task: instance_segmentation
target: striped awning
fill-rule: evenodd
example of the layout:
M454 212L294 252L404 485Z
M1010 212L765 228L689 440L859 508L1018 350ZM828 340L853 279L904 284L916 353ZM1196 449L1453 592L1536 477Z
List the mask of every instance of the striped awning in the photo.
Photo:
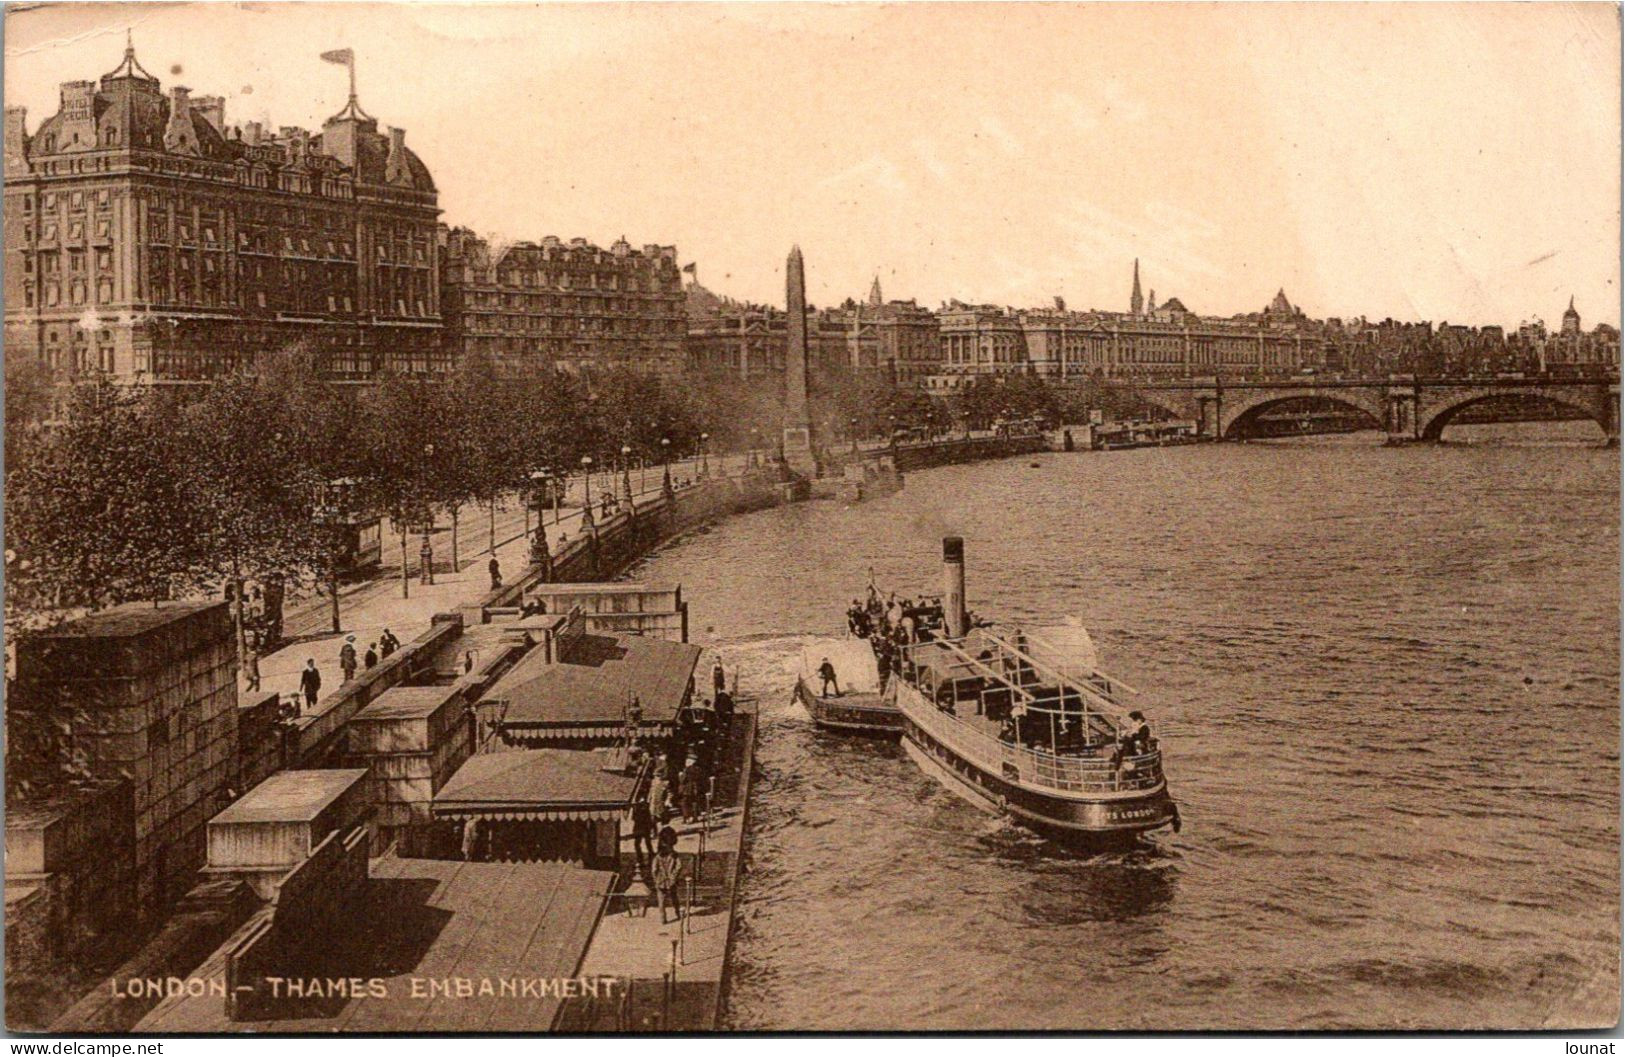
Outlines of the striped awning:
M597 739L606 738L617 739L623 736L627 728L623 725L585 726L533 726L508 723L500 723L495 725L499 732L514 741L546 741L590 738ZM658 732L648 731L652 735Z
M463 820L474 818L487 821L549 822L562 821L617 821L626 818L625 810L601 807L517 809L511 806L489 807L475 805L435 804L432 810L436 819Z

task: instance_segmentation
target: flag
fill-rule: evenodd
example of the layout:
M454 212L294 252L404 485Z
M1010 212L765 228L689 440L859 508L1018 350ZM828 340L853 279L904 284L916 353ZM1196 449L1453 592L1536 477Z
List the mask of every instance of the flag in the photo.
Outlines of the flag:
M692 262L682 267L682 272L697 275L697 263Z
M354 66L354 54L352 49L346 48L323 52L320 57L324 61L341 65Z

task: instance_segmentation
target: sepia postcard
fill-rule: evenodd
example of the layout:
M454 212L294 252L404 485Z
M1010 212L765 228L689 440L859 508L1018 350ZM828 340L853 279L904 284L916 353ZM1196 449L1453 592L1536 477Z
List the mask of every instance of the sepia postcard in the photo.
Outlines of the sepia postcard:
M5 1030L44 1038L749 1033L1614 1032L1621 1013L1621 6L1611 3L253 3L9 3L4 23Z

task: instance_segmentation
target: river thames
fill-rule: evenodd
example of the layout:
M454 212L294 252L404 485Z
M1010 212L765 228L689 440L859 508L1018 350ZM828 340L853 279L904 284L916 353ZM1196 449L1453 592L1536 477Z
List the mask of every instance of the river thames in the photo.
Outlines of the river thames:
M1612 1016L1619 985L1620 456L1592 445L1592 426L1558 425L1452 429L1458 443L1387 450L1370 434L1267 443L1040 456L913 473L902 493L855 507L805 503L738 517L656 553L633 576L684 583L695 641L719 646L764 703L729 1021L737 1029L1147 1029L1530 1028ZM1127 853L1085 858L973 809L917 770L893 742L817 733L788 694L801 641L838 632L869 575L903 595L937 591L940 536L966 537L970 608L1004 622L1080 616L1095 635L1106 668L1141 689L1186 825Z

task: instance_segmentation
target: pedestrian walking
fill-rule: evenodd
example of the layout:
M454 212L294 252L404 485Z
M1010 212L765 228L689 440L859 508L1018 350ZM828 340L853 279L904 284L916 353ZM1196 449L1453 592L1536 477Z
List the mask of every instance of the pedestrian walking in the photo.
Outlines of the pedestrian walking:
M726 691L719 691L716 696L715 703L715 708L719 738L725 740L732 729L732 723L734 712L734 704L731 694Z
M347 682L353 679L358 666L357 655L354 643L354 635L347 638L339 653L339 663L343 676L343 681Z
M381 657L388 658L399 648L400 642L388 627L384 628L379 641Z
M649 801L645 798L635 801L632 806L632 826L635 863L640 874L645 868L645 852L650 860L654 856L653 833L654 823Z
M376 667L379 662L378 647L378 643L371 643L364 656L363 661L365 669L370 670Z
M669 802L669 794L670 784L667 771L668 767L666 759L663 755L657 760L653 777L650 784L647 800L653 820L658 825L663 825L668 821L670 807Z
M683 818L685 822L693 822L700 818L700 807L703 796L702 789L705 777L697 756L691 753L681 775L681 798Z
M300 684L300 689L304 696L307 709L314 709L322 682L315 660L307 658L307 666L301 671Z
M494 592L502 587L502 581L500 563L497 557L493 555L489 561L488 567L491 583L491 588Z
M625 715L626 735L629 746L636 743L641 734L643 719L643 712L639 696L634 693L630 698Z
M260 685L259 654L257 644L251 642L247 647L244 658L244 667L248 691L260 691Z
M675 920L681 921L683 912L680 900L680 888L682 877L682 863L676 852L676 832L667 826L660 833L658 847L653 859L651 872L661 913L661 924L667 924L667 904L671 905L675 913Z

